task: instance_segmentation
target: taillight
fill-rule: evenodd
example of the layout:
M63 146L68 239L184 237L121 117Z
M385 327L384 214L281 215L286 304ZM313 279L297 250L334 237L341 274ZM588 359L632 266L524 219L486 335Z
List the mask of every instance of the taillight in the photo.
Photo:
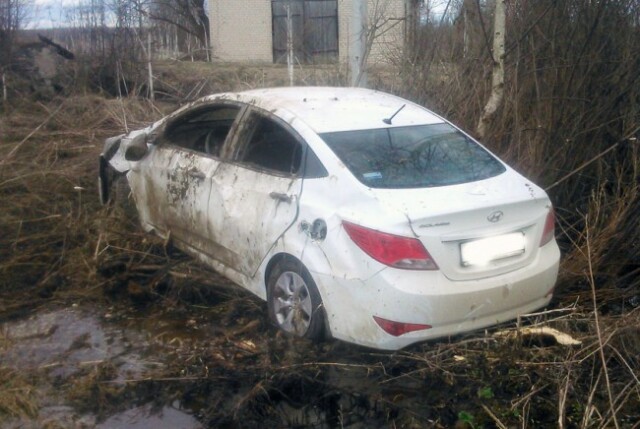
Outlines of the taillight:
M344 221L343 225L350 238L366 253L377 261L396 268L416 270L437 270L438 267L430 255L419 240L415 238L403 237L381 232Z
M555 235L555 217L553 207L547 215L540 244L540 247L542 247L553 239Z
M411 332L420 330L424 330L432 328L432 325L422 324L416 324L410 323L396 322L388 320L375 316L373 317L375 321L384 331L393 336L399 336Z

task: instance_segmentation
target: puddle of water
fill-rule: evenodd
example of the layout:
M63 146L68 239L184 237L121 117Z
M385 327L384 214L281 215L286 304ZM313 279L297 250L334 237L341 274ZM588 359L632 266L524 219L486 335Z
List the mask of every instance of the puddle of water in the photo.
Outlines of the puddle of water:
M148 405L134 408L112 416L103 422L97 425L95 416L87 415L79 416L71 406L57 406L43 407L40 411L38 421L29 421L25 419L16 419L8 421L0 422L0 429L40 429L44 427L61 428L104 429L198 429L204 428L193 416L173 406L167 406L157 410Z
M145 335L141 332L131 329L125 329L113 324L103 324L99 319L97 314L75 308L66 308L45 313L41 313L23 320L3 324L0 328L0 336L3 346L0 350L0 364L8 367L22 370L37 369L49 370L49 375L56 377L68 377L86 366L98 364L110 360L118 369L118 378L140 376L145 370L157 367L158 363L144 360L136 348L145 343Z
M108 380L115 382L150 377L165 365L164 359L176 346L166 345L166 334L173 323L155 320L156 333L144 322L145 318L117 320L118 316L114 316L99 308L70 307L36 314L25 319L0 324L0 366L23 373L36 374L40 410L33 418L22 417L0 422L0 429L26 429L46 427L94 428L109 429L121 428L158 429L198 429L203 428L193 416L181 410L178 403L159 409L142 406L112 416L96 426L97 416L78 411L68 403L68 399L54 387L57 383L69 384L86 377L86 370L96 368L103 363L115 368L115 375ZM178 335L175 331L168 338Z
M40 409L38 419L33 421L26 418L18 419L19 418L0 421L0 428L5 429L32 429L55 428L62 428L87 429L94 428L96 419L95 416L87 415L78 415L72 407L68 406L48 406Z
M151 406L146 405L122 412L111 417L102 423L97 425L95 429L119 429L123 428L132 429L202 429L203 427L194 417L172 406L168 406L164 407L160 410L152 410Z
M264 359L300 361L314 361L319 357L304 344L287 338L259 342L261 336L243 337L243 332L252 330L261 325L257 321L234 324L225 335L221 334L223 328L206 314L189 313L183 318L157 312L148 314L126 310L109 312L105 309L74 307L41 313L25 319L0 325L0 364L22 372L31 370L50 385L49 390L42 390L39 414L33 421L20 420L15 426L4 426L0 421L0 428L38 428L51 421L53 427L181 429L202 428L194 416L180 409L197 410L209 421L224 423L240 422L247 418L259 424L264 412L270 417L269 423L280 422L282 426L322 426L328 421L330 426L343 418L356 423L382 415L377 403L367 400L368 395L379 396L382 390L375 379L369 377L368 368L354 368L348 371L330 367L321 375L312 369L299 368L300 374L288 376L284 374L264 391L255 388L263 382L261 372ZM187 376L192 369L195 375L212 375L184 387L196 390L182 398L185 402L158 409L146 404L114 415L107 414L125 406L134 406L163 396L161 391L154 392L148 389L163 389L161 384L153 385L153 378L159 374L158 369L169 368L177 364L182 365ZM93 389L74 397L64 397L56 392L56 386L62 384L83 392L96 374L86 371L99 367L101 363L109 364L102 369L115 370L114 374L109 373L105 390L127 388L127 394L122 394L113 408L94 412L107 419L98 424L98 416L84 413L82 404L73 409L74 400L100 400L82 396L92 394ZM341 357L340 348L335 356L322 358L334 362ZM151 383L139 382L148 377ZM256 411L256 407L265 407L264 411Z

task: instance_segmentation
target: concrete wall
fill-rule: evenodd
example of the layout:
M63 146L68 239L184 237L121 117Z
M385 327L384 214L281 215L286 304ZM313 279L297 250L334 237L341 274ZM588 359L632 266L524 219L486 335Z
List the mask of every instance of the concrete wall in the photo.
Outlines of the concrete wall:
M214 59L234 62L248 61L273 62L271 0L210 0L211 43ZM375 40L370 53L369 63L375 63L387 60L390 55L397 55L402 48L404 41L404 31L405 0L368 0L369 25L383 26L376 31L379 35ZM353 0L338 0L339 54L340 61L347 61L349 54L349 44L354 32L350 29L353 10Z
M272 47L272 33L271 0L209 0L210 12L209 16L211 28L211 46L214 59L233 62L247 61L272 62L273 58Z
M388 60L390 55L397 55L402 49L404 42L404 30L405 0L368 0L369 26L381 26L376 32L370 54L369 59L370 64ZM338 0L339 14L339 55L341 61L347 61L349 54L349 46L351 39L357 34L352 29L353 0Z

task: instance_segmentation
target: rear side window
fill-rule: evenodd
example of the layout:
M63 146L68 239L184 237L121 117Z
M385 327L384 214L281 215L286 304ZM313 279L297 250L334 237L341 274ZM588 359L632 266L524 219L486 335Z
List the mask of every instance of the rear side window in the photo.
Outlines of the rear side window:
M247 121L246 127L241 134L240 139L244 142L236 159L241 163L260 169L267 170L284 175L297 175L301 169L302 161L302 146L294 136L280 124L275 121L252 112Z
M340 159L363 184L375 188L411 188L434 187L465 183L485 179L505 172L505 167L488 152L476 143L447 123L438 124L404 127L327 133L320 135Z

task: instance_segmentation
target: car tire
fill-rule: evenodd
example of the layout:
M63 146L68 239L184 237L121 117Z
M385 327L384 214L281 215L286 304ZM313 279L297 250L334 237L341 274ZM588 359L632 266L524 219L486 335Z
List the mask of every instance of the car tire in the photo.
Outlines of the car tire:
M323 338L325 325L322 301L315 283L306 269L301 263L292 259L286 259L277 263L270 273L267 283L267 296L269 317L275 325L289 335L310 339L315 341Z

